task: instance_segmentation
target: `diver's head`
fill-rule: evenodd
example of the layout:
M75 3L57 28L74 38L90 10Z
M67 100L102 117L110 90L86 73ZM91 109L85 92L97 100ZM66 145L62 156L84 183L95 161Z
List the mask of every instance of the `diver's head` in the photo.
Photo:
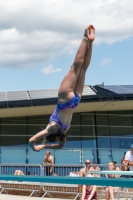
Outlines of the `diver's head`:
M66 134L63 134L60 129L55 133L54 134L50 134L45 138L45 142L60 142L65 143L66 139Z

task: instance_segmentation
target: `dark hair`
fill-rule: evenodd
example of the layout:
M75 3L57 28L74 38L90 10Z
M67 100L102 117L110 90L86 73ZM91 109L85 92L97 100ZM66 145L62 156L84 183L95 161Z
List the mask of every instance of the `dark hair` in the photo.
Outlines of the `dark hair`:
M60 131L60 128L57 133L53 134L50 134L50 135L46 137L46 142L57 142L55 141L59 142L58 141L64 142L66 140L64 139L68 137Z
M115 164L117 164L117 162L115 161L112 162Z
M97 164L97 162L93 162L92 164Z
M121 160L121 163L122 165L125 158L125 155L127 152L128 151L124 152L124 154Z
M124 157L125 155L127 152L128 151L124 152Z

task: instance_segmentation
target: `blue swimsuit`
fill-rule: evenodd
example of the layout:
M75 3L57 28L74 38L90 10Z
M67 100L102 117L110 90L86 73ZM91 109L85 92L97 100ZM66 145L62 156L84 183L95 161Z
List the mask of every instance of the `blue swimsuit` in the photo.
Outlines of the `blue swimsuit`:
M75 109L78 105L80 103L80 99L78 95L76 94L74 94L74 97L69 101L63 104L57 104L56 108L54 112L51 116L49 120L49 122L54 121L58 124L60 125L61 132L64 133L65 133L66 129L71 125L66 125L61 122L58 116L58 111L61 109L73 108Z

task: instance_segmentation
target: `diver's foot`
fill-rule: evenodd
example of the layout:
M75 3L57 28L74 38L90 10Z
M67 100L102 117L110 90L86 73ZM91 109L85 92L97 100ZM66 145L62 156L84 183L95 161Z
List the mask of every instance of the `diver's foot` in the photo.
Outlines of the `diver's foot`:
M85 39L87 43L92 42L94 41L95 37L95 29L93 25L90 25L86 27L84 35L84 39Z

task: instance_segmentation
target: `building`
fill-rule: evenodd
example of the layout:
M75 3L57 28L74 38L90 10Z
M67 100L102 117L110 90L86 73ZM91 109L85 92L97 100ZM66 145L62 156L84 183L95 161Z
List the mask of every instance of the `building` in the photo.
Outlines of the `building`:
M74 164L84 163L85 159L89 159L92 161L96 161L99 163L105 164L112 160L119 163L124 152L130 148L130 146L133 142L133 85L121 85L107 86L101 85L89 86L85 85L84 88L83 94L80 105L76 109L74 113L70 129L68 132L67 142L65 146L62 150L51 150L51 154L55 156L55 163L59 164L63 164L67 163ZM54 110L57 100L58 89L45 89L43 90L22 91L10 92L0 92L0 163L41 163L46 150L39 152L33 152L29 146L28 141L31 136L45 128L45 126L48 122L50 116Z

